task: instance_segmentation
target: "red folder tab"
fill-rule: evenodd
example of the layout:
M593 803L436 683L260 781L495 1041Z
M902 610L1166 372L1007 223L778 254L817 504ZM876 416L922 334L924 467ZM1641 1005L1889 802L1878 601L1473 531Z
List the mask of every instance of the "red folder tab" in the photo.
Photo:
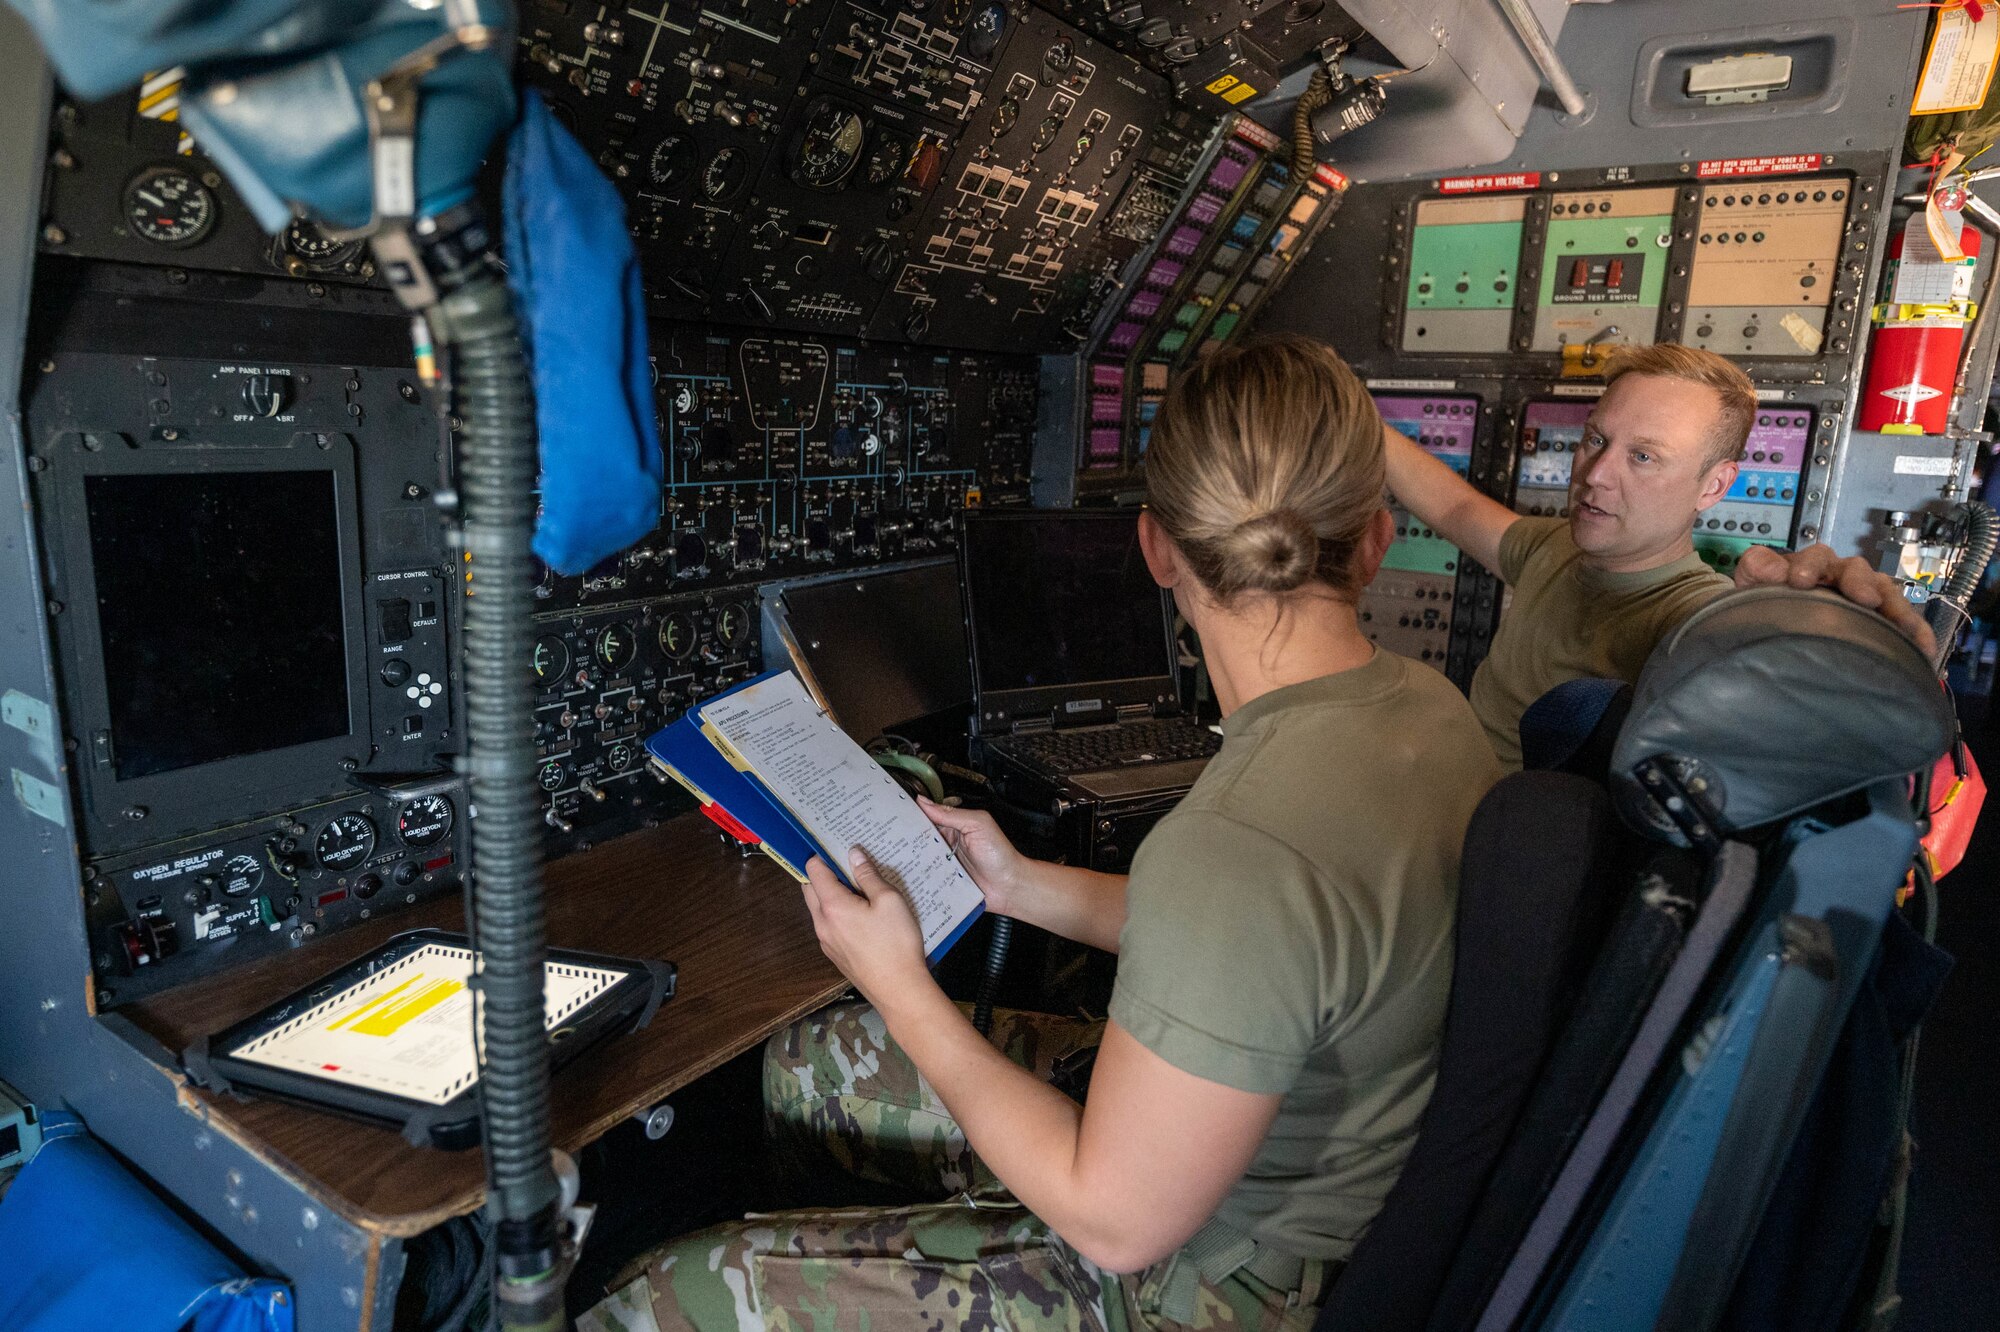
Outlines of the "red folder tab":
M718 804L709 803L701 806L701 812L722 829L737 840L748 845L761 846L761 839L746 826L731 815Z

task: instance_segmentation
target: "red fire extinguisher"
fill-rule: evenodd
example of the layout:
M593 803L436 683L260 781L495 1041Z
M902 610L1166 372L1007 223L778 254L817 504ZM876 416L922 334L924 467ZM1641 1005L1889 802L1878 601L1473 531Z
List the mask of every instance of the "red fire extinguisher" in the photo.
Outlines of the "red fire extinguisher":
M1930 265L1951 270L1948 296L1935 302L1876 305L1866 382L1855 425L1858 430L1892 434L1944 434L1948 427L1950 406L1967 325L1977 310L1970 293L1982 234L1968 225L1960 236L1964 259ZM1891 238L1887 282L1893 296L1904 247L1904 234L1900 231Z

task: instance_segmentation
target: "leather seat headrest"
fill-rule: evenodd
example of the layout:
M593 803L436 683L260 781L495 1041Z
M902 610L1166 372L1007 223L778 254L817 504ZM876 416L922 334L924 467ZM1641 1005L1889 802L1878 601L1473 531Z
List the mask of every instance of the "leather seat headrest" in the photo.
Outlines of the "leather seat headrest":
M1692 616L1655 649L1636 684L1632 707L1612 753L1611 782L1621 811L1639 830L1687 846L1670 806L1676 784L1705 802L1719 835L1775 822L1882 779L1927 769L1947 750L1957 730L1952 708L1924 655L1880 615L1827 592L1758 587L1726 595Z

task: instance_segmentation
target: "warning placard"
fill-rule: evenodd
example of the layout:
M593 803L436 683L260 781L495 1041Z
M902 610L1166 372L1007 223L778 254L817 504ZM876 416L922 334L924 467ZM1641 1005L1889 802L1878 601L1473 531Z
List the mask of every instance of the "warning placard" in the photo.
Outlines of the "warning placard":
M1540 182L1540 172L1519 172L1443 178L1437 182L1440 192L1446 194L1459 194L1536 188Z
M1702 178L1753 176L1815 170L1822 164L1822 155L1814 153L1706 160L1699 164L1697 174Z

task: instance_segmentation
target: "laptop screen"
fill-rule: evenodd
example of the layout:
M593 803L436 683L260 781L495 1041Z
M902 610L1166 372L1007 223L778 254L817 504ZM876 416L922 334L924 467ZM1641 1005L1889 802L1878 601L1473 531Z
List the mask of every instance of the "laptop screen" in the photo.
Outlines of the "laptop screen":
M1174 658L1166 602L1146 567L1138 544L1136 511L1051 511L1007 514L967 514L961 553L977 693L983 698L997 691L1089 690L1092 685L1172 676Z

